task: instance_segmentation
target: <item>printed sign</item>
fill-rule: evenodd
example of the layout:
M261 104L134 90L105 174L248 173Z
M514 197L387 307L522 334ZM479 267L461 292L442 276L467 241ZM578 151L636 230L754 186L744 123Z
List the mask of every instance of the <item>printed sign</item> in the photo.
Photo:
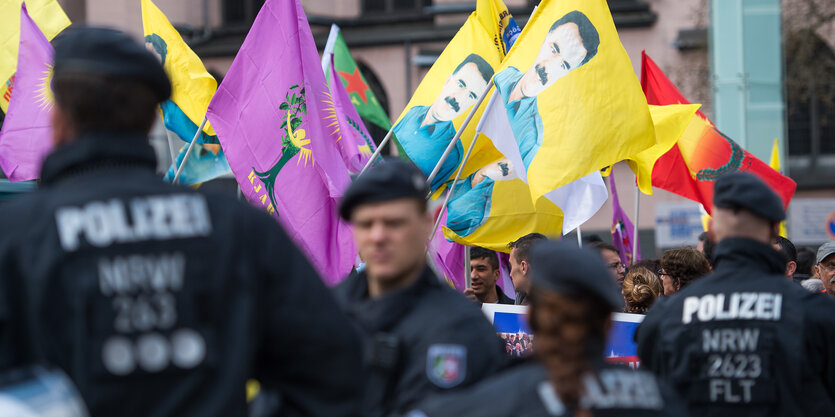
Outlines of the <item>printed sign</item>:
M493 304L483 304L481 309L497 330L497 334L505 341L506 350L509 355L519 357L528 355L532 352L534 336L528 325L527 313L529 306ZM637 347L634 341L634 332L645 316L637 314L613 313L613 325L606 348L606 360L612 363L622 363L634 368L640 367L637 355Z
M835 240L835 198L796 198L791 201L789 209L789 236L792 242L797 245L818 245L830 240Z
M658 203L655 207L656 212L655 229L655 234L656 246L660 248L668 248L688 246L695 246L698 241L698 236L704 231L701 221L702 213L697 202L681 202L679 203Z

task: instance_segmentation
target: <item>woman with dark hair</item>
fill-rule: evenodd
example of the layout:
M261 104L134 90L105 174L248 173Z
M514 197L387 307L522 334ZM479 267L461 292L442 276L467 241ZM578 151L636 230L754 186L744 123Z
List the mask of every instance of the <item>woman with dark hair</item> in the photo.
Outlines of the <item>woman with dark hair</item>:
M598 254L588 249L582 249L565 242L546 242L532 249L532 286L529 319L535 338L533 359L520 362L502 373L466 390L428 399L407 417L446 416L536 417L541 416L681 416L687 413L672 391L650 373L604 362L606 338L612 325L612 312L620 310L623 302L616 285Z
M691 282L708 274L711 270L710 264L703 254L699 251L693 248L679 248L665 251L660 260L660 269L658 275L662 282L664 291L664 295L669 296L673 295Z

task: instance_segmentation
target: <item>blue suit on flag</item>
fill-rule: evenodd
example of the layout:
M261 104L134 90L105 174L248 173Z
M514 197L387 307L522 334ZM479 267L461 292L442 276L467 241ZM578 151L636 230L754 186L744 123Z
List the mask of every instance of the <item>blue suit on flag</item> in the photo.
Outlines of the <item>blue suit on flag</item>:
M413 106L393 128L395 136L411 161L427 176L431 173L450 141L455 135L456 131L451 121L444 121L421 126L430 106ZM460 140L443 164L440 170L430 185L430 189L434 191L442 185L453 173L460 163L463 153L463 148Z
M449 204L447 218L447 227L460 236L466 236L472 233L486 221L490 214L491 202L494 180L488 177L475 186L471 186L475 174L459 182ZM542 143L543 135L543 124L538 110L536 97L526 97L521 99L510 102L505 101L505 107L526 171ZM524 74L514 67L509 67L494 77L496 87L506 101L508 97Z

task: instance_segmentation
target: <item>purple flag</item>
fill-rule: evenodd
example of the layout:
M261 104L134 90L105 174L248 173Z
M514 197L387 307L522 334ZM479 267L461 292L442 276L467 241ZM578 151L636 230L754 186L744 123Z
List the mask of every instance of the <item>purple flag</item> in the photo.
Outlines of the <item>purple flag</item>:
M337 200L350 182L349 174L327 127L327 103L330 97L313 38L299 0L266 0L230 68L209 106L207 116L216 132L242 192L251 203L277 217L288 233L308 257L329 285L335 284L350 272L357 253L349 225L341 221L336 213Z
M333 64L333 55L331 55L330 64L330 81L332 100L332 106L325 111L332 113L326 117L330 122L328 126L333 134L338 135L337 143L340 154L345 164L350 171L356 173L360 172L376 148L375 144L357 112Z
M613 212L611 233L614 246L619 249L621 261L625 267L630 265L635 261L640 261L640 245L637 246L637 254L633 254L633 244L635 237L634 229L633 225L620 205L614 179L614 174L609 175L610 190L612 197Z
M28 14L25 4L21 8L20 42L15 87L0 134L0 165L9 180L13 182L39 178L42 161L52 148L52 131L50 114L54 102L50 85L52 73L52 65L54 50L47 39Z

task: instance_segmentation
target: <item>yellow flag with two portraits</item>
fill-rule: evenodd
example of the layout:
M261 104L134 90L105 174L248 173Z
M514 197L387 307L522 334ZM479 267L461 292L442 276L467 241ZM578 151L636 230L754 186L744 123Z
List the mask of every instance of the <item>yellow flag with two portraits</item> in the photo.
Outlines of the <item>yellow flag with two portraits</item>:
M543 0L529 21L494 77L496 88L502 95L505 107L524 166L534 201L554 190L610 165L646 150L656 144L655 134L647 103L628 57L619 39L606 0Z
M427 73L392 129L399 154L411 160L425 175L429 176L471 109L486 92L488 84L502 60L501 51L494 46L492 37L478 20L476 13L472 13ZM461 135L461 139L454 147L430 185L433 192L441 189L454 175L474 137L476 123L479 119L483 110L479 109ZM497 159L501 156L488 140L478 140L466 166L473 169L466 169L461 175L465 176Z

